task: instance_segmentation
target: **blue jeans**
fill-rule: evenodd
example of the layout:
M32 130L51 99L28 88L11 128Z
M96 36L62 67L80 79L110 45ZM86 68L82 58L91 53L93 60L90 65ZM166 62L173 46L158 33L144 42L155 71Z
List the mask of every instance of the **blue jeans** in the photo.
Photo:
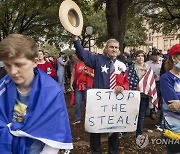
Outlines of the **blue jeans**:
M147 97L148 98L142 97L141 96L140 104L139 113L137 126L136 135L137 136L142 134L144 129L144 119L146 115L147 110L149 105L148 106L149 102L149 98Z
M87 89L88 89L90 88L86 86L86 90L82 91L78 90L78 88L75 88L75 107L74 120L77 121L81 120L81 110L83 100L86 106L86 101Z
M64 83L65 81L64 77L64 73L60 72L57 72L57 76L59 85L62 87L63 91L65 91Z
M38 140L34 139L33 140L32 145L30 147L30 154L38 154L42 151L45 144L42 142Z

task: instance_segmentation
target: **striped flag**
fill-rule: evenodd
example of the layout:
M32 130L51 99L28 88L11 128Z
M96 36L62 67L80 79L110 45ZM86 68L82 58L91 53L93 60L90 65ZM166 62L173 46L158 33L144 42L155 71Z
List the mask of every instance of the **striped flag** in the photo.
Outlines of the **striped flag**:
M115 68L114 64L116 60L111 60L110 67L110 80L109 78L110 85L110 89L112 89L113 90L116 86L116 79Z
M150 100L153 105L157 108L158 108L158 101L157 94L156 85L155 81L154 74L151 68L149 68L145 75L143 77L139 82L137 86L137 90L151 97L151 100Z
M116 85L116 77L115 70L113 70L110 75L110 89L114 89Z

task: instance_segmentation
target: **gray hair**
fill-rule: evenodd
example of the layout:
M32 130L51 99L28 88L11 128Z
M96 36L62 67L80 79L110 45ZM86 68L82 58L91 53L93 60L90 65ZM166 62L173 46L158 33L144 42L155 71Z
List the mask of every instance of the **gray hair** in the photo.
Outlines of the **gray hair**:
M118 43L119 45L119 43L116 39L112 39L112 37L110 40L109 38L105 44L105 46L103 50L103 54L106 55L106 50L105 50L108 46L109 44L113 42L114 43Z
M118 43L119 45L119 42L115 39L111 39L113 38L109 39L108 39L106 43L105 48L111 43L114 42L114 43Z

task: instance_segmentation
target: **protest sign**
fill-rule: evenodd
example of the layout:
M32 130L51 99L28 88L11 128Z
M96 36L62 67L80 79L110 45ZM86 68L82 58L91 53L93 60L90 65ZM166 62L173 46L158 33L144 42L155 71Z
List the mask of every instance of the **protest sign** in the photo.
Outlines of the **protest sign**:
M96 133L117 132L131 132L136 130L139 111L140 99L140 92L138 91L124 91L118 95L116 97L116 94L112 91L114 90L106 89L89 89L87 92L86 112L85 119L85 129L87 132Z

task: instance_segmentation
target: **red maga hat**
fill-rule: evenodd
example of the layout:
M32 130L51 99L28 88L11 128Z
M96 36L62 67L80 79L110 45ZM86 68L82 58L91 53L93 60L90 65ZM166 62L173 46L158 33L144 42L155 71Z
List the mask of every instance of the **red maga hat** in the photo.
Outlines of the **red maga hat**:
M170 57L176 53L180 53L180 43L175 45L171 48L170 49L168 53L169 57Z

